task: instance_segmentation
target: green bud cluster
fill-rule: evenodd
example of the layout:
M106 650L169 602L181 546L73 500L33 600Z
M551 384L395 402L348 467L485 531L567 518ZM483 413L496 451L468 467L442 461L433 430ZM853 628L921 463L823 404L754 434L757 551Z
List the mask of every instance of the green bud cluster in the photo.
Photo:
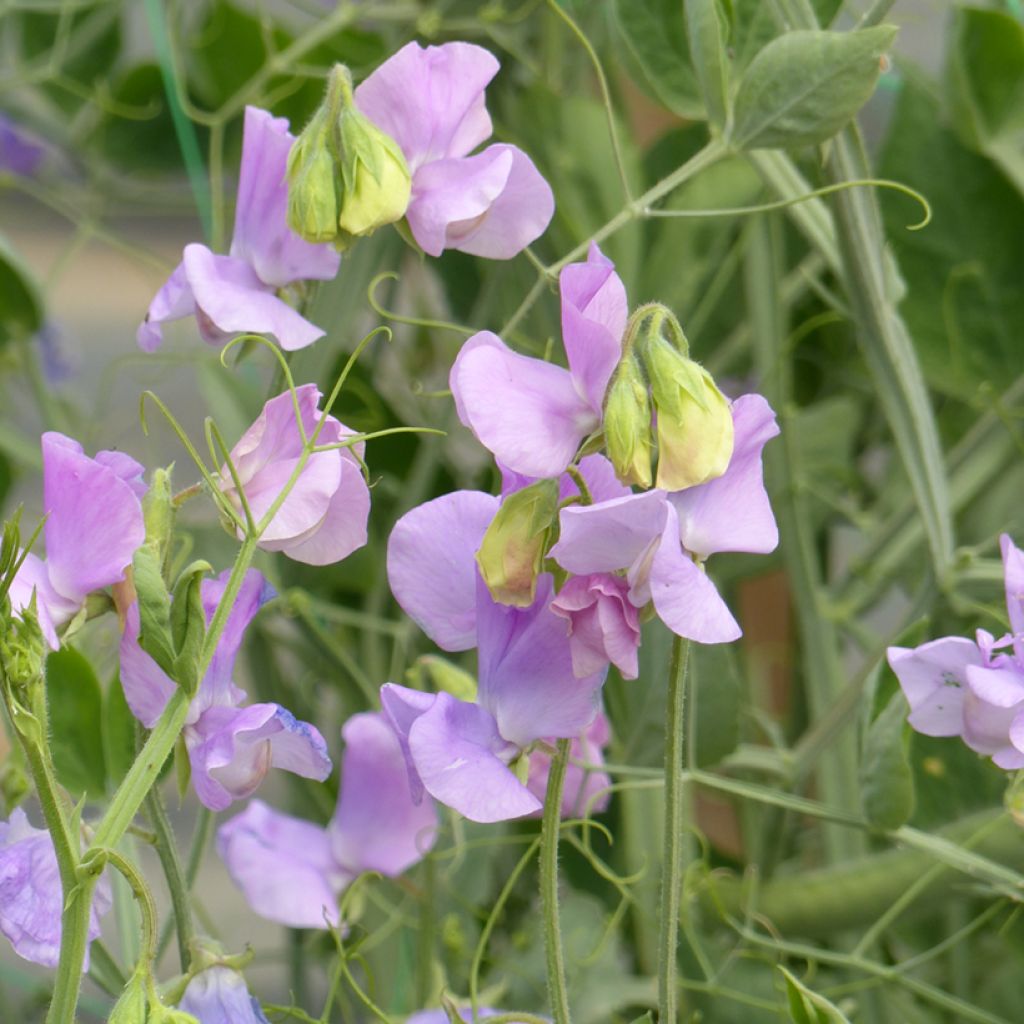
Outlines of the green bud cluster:
M333 242L340 251L349 248L357 238L371 234L378 228L403 218L411 196L411 177L405 158L396 142L357 110L354 102L351 76L347 68L339 64L332 69L323 102L291 148L287 170L289 191L287 217L290 228L306 240L314 243Z

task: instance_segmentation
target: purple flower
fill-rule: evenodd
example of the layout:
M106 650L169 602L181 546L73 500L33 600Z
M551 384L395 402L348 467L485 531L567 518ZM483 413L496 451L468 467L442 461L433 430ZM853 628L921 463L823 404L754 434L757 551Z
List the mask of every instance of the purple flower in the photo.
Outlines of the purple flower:
M0 112L0 170L27 177L34 176L47 156L47 147L33 135L7 115Z
M583 767L577 761L599 766L604 763L604 749L610 740L609 723L603 711L599 711L593 721L583 734L573 739L570 748L570 761L566 769L562 800L562 816L566 818L587 816L605 811L609 805L611 780L605 772ZM541 748L530 755L527 786L540 802L545 798L551 762L551 755ZM533 816L539 817L542 812L538 810Z
M266 111L250 106L245 111L243 146L233 240L229 255L216 254L200 243L186 245L181 262L155 296L137 333L138 344L145 351L152 352L162 344L162 324L194 314L203 340L213 345L221 344L239 332L273 334L284 350L296 350L310 345L325 334L277 295L277 291L304 279L329 280L336 275L340 257L330 246L308 244L286 226L287 192L285 173L288 154L293 140L286 119L274 118Z
M23 809L14 809L8 822L0 822L0 930L11 941L16 953L25 959L47 967L56 967L59 958L63 896L52 838L48 832L30 825ZM100 935L99 919L110 909L112 900L109 882L104 874L95 888L89 921L88 936L89 943ZM88 954L83 969L88 969Z
M568 360L568 370L545 361L516 354L491 332L480 332L466 341L451 370L450 383L459 417L505 469L530 477L557 477L571 463L582 441L601 426L603 396L621 353L621 341L628 315L625 289L611 262L592 244L587 262L565 266L560 276L563 342Z
M341 560L366 543L370 496L360 465L365 446L361 442L351 447L313 453L305 464L293 488L262 535L259 544L264 550L277 551L306 564L327 565ZM232 449L231 457L253 516L257 522L265 515L291 477L304 451L291 394L286 392L267 402L260 416ZM296 395L306 437L311 437L323 416L318 410L321 394L313 383L297 388ZM317 440L318 445L336 444L354 433L329 414ZM241 513L241 504L232 478L226 466L220 470L221 488Z
M1006 534L1001 537L1007 607L1012 633L997 640L983 630L977 630L976 642L957 637L945 637L913 648L889 647L887 657L910 705L909 725L924 735L940 737L960 736L971 749L990 757L1001 768L1012 770L1024 767L1024 556Z
M54 431L42 435L43 479L43 510L47 518L43 530L46 552L45 560L30 552L12 584L10 595L13 611L19 611L28 605L35 590L37 611L42 630L51 647L58 648L57 629L70 621L83 605L89 593L123 580L125 568L146 536L140 499L145 492L142 466L123 452L101 451L93 458L87 457L79 443Z
M485 106L484 90L500 67L493 55L476 45L458 42L425 48L411 41L383 64L355 89L355 101L361 112L398 143L412 173L412 195L406 215L412 233L422 250L436 257L449 248L497 260L513 257L542 234L553 216L554 202L550 188L527 155L513 145L495 144L472 156L468 154L492 134L492 123Z
M570 645L574 672L579 677L587 676L611 662L618 668L624 679L635 679L638 674L638 650L640 642L639 611L628 599L629 585L624 578L603 572L569 578L552 603L552 611L568 620Z
M400 605L440 647L452 652L478 647L478 703L464 703L445 693L429 694L388 683L381 689L382 706L403 744L416 797L424 790L474 821L489 822L524 816L539 810L540 803L509 767L538 742L579 736L595 718L604 669L581 679L575 676L565 622L550 609L554 583L548 574L539 576L535 603L523 609L494 603L477 571L474 555L498 506L498 498L466 490L448 494L412 510L400 519L390 537L387 557L389 582Z
M567 507L560 512L561 537L549 554L565 569L580 576L626 570L629 601L639 609L652 600L659 617L678 635L707 644L731 641L740 636L740 628L700 564L716 551L770 552L778 544L777 528L763 483L761 456L764 445L779 432L772 410L759 394L741 396L732 406L736 440L731 460L724 475L706 483L676 492L653 490L584 506Z
M313 725L299 721L280 704L266 703L241 706L247 695L232 682L234 662L248 624L273 592L260 573L249 569L230 612L212 661L190 706L183 733L197 795L206 807L218 811L253 793L272 766L323 782L332 768L325 741ZM128 609L120 647L120 678L130 709L147 729L155 724L176 686L138 644L139 615L137 602ZM202 583L202 598L208 623L224 594L229 572Z
M258 1001L250 995L243 975L235 969L221 965L214 965L200 972L192 977L178 1005L178 1009L191 1014L202 1024L269 1024Z
M432 801L413 803L403 753L390 727L379 712L352 715L341 731L346 744L342 762L341 786L335 816L326 828L276 811L257 799L218 830L218 850L230 873L254 911L262 917L293 927L318 928L339 924L338 897L357 875L368 870L395 877L420 860L436 841L437 813Z

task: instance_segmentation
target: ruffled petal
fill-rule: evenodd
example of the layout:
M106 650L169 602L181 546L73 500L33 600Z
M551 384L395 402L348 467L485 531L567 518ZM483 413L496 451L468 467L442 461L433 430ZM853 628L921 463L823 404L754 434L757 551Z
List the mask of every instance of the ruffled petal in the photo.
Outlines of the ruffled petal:
M398 520L389 538L387 552L387 574L392 591L400 606L438 646L449 651L466 650L476 645L476 571L475 554L499 505L497 497L474 491L457 491L425 503L413 509Z
M568 580L551 603L551 611L566 620L574 673L580 678L602 670L612 661L625 679L635 679L638 674L638 651L640 636L638 609L628 600L628 584L624 578L602 573L574 577Z
M515 354L494 333L480 332L464 345L452 368L450 382L462 422L471 429L479 441L509 469L531 477L557 477L568 467L583 439L599 425L599 417L577 391L568 371L545 361Z
M394 732L406 763L411 797L417 805L423 800L424 788L413 760L409 745L409 736L413 723L433 705L436 695L415 690L392 683L387 683L381 686L380 697L383 714Z
M337 865L331 852L327 830L313 823L277 812L259 800L252 800L244 811L221 826L217 833L218 852L233 880L242 891L250 907L259 915L290 927L325 929L325 921L338 925L338 896L352 878Z

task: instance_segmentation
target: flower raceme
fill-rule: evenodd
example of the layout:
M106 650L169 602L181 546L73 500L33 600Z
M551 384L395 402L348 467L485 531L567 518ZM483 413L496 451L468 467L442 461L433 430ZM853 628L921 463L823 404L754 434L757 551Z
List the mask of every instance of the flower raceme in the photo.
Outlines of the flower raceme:
M395 877L420 860L433 845L437 832L437 813L432 801L413 802L406 765L398 741L381 713L359 713L347 720L342 733L346 745L342 760L341 783L336 811L327 828L273 810L260 800L251 801L246 810L220 827L217 839L219 854L253 910L260 916L293 927L322 929L340 924L338 897L361 872L372 871Z

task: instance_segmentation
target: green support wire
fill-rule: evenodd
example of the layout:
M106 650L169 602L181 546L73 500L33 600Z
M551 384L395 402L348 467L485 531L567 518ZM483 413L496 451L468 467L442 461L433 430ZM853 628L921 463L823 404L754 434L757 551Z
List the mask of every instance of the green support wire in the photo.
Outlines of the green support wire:
M159 65L165 92L170 109L179 146L198 212L205 240L211 244L213 227L212 207L209 182L194 125L185 112L180 102L161 0L145 0L145 10Z

